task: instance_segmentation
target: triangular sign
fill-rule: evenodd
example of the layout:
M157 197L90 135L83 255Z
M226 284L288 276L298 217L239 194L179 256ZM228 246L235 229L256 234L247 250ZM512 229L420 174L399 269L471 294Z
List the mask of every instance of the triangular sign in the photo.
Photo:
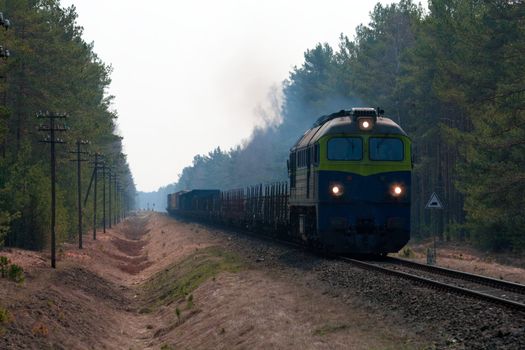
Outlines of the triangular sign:
M435 192L433 192L426 206L427 209L443 209L443 206L440 200Z

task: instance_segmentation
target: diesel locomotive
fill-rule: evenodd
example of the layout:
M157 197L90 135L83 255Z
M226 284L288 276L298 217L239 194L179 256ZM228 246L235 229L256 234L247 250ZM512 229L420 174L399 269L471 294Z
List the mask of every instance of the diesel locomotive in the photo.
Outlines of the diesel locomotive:
M410 197L412 164L411 155L411 140L398 124L386 117L380 108L353 108L321 117L299 139L291 149L288 164L289 182L285 183L252 186L248 188L228 191L212 190L182 191L168 195L168 212L173 215L212 221L277 235L338 254L385 254L399 251L410 239Z

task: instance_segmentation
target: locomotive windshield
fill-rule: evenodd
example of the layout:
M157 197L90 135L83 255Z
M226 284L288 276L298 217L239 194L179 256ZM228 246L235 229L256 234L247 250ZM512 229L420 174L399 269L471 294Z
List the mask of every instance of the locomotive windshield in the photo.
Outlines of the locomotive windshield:
M370 160L387 161L402 161L404 158L404 150L403 143L400 139L394 138L370 138L369 141Z
M337 137L329 140L327 146L327 155L329 160L344 161L357 160L361 160L363 152L362 139L357 137Z

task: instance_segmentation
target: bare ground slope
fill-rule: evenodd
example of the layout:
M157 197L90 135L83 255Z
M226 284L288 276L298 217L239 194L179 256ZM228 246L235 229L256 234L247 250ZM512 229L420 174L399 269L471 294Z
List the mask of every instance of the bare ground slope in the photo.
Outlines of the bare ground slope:
M285 254L256 240L239 239L229 233L194 224L177 221L160 214L142 213L127 220L105 233L98 232L96 242L85 235L85 249L80 251L73 245L64 246L56 271L49 268L47 257L37 253L18 250L0 251L26 270L27 278L23 286L0 278L0 307L9 312L8 320L0 324L0 349L6 349L313 349L415 349L431 347L435 340L425 324L420 327L407 323L393 311L362 303L372 299L360 298L319 280L318 276L307 269L308 257L296 260L295 253Z

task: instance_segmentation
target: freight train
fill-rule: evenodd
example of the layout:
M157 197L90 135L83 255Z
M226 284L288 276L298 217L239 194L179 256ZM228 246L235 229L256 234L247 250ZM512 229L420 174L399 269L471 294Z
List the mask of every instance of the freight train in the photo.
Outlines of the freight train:
M399 125L385 116L380 108L353 108L321 117L303 135L290 150L288 165L289 182L253 186L243 189L224 191L213 189L198 189L178 192L168 195L167 211L172 215L240 227L300 242L328 252L340 254L364 254L383 255L400 250L410 239L410 199L412 162L411 140Z

